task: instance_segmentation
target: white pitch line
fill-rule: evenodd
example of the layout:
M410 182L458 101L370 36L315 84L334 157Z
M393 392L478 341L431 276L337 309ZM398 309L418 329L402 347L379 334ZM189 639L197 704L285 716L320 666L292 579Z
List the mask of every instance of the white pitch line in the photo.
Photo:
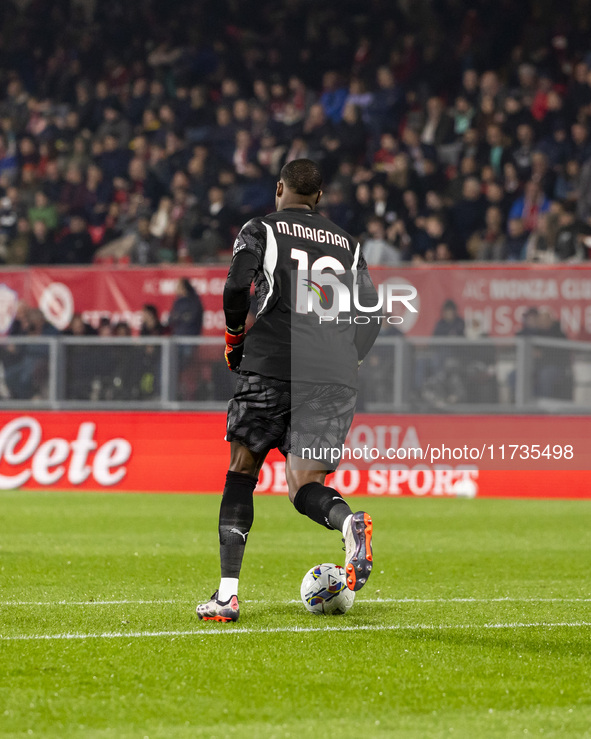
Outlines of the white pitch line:
M591 602L591 598L532 598L508 597L486 598L474 598L468 597L464 598L456 597L454 598L384 598L360 599L357 603L396 603L400 604L409 603L485 603L508 602L528 602L533 603L544 602L563 602L567 603L582 602ZM299 603L302 601L296 600L291 600L287 603ZM264 601L249 601L251 602L264 603Z
M591 602L591 598L573 598L515 597L506 597L480 598L467 597L437 598L411 598L393 599L383 598L370 599L365 602L381 603L379 602L390 603L472 603L507 602L529 602L533 603L542 602Z
M504 602L529 603L591 603L591 598L573 598L511 597L480 598L469 597L435 598L360 598L356 603L393 604L415 603L419 604L436 603L500 603ZM182 605L196 602L197 598L193 600L177 600L173 599L153 600L131 600L125 599L117 600L77 601L21 601L17 600L0 602L0 607L19 606L88 606L123 605L144 605L175 604ZM247 599L240 602L247 604L274 605L285 605L300 604L300 600L277 601L273 600L251 600Z
M406 631L427 630L431 631L448 630L542 628L585 627L591 627L591 622L550 622L471 624L449 624L371 625L312 627L236 628L222 626L218 629L205 628L201 630L138 632L108 632L91 634L69 633L56 634L0 635L0 641L78 640L97 639L179 637L224 635L290 633L341 632L382 631Z
M155 604L176 604L189 603L193 601L172 600L174 599L164 600L125 600L73 601L21 601L17 600L0 602L0 607L9 606L68 606L121 605L136 604L140 605Z

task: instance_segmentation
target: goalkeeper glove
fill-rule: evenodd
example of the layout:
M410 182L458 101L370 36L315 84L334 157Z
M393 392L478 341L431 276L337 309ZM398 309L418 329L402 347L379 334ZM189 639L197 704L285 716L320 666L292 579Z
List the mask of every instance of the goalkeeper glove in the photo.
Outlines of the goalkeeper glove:
M238 329L231 329L226 326L225 337L226 346L224 354L228 368L232 371L236 371L240 365L243 355L245 334L244 329L244 325Z

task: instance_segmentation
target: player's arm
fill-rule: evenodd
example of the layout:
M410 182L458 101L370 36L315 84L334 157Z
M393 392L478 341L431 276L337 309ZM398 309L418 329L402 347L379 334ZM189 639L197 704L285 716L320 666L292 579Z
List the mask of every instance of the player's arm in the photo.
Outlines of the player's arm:
M234 371L239 367L244 349L245 325L250 305L250 288L255 277L262 267L266 238L265 232L262 224L253 219L243 226L234 244L233 256L223 294L223 305L226 322L225 338L226 342L225 357L229 368Z
M369 352L375 341L380 331L382 311L380 308L371 312L358 313L361 315L369 316L371 319L369 323L359 323L356 327L355 342L357 349L359 362L361 362ZM361 252L360 252L357 265L357 279L359 302L361 306L376 306L379 298L370 276L366 261Z

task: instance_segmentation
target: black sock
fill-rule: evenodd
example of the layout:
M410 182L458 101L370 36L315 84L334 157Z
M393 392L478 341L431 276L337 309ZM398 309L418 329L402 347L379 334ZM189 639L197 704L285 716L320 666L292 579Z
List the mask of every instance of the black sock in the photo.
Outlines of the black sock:
M323 485L317 482L312 482L301 487L296 494L294 504L297 511L329 529L341 530L345 520L352 512L349 506L337 490Z
M235 578L239 577L247 536L253 523L254 515L253 493L257 483L257 478L251 475L236 472L228 471L220 508L219 525L221 576Z

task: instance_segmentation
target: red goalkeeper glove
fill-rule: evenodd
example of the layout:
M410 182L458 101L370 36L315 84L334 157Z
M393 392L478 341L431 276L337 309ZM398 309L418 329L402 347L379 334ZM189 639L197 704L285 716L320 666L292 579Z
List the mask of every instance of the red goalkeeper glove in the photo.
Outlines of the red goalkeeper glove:
M228 368L232 371L236 371L239 367L243 355L245 334L244 327L240 327L239 329L230 329L226 326L225 335L226 346L224 354Z

